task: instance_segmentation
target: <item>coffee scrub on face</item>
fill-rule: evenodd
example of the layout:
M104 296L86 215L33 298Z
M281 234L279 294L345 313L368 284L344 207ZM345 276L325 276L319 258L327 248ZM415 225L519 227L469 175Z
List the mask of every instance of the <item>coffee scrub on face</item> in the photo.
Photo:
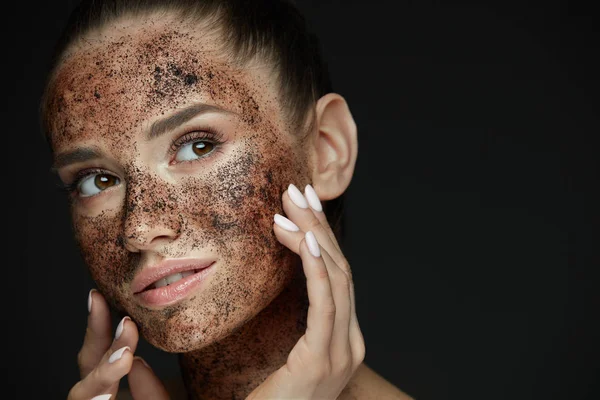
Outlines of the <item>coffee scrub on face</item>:
M72 197L72 213L77 242L99 288L114 306L132 317L147 340L157 347L170 351L187 351L220 339L251 318L273 300L291 279L298 258L277 241L272 229L273 214L282 213L281 195L291 181L301 185L308 183L307 161L279 116L278 101L263 75L233 68L215 57L208 43L190 33L141 23L108 33L100 32L86 45L73 50L57 71L49 98L49 119L55 128L51 140L54 153L59 154L83 147L93 149L101 155L78 168L97 168L96 182L101 178L110 184L103 192L89 198ZM175 305L156 310L137 303L128 287L138 270L163 258L184 258L188 257L215 258L213 270L199 293ZM153 122L198 102L209 104L227 111L209 112L186 123L187 129L165 133L147 140ZM193 149L198 159L178 162L173 151L179 139L186 136L200 149ZM66 169L60 173L69 181L73 172Z
M192 0L84 0L60 40L41 104L41 121L54 157L54 167L67 190L75 239L97 288L94 302L104 298L113 309L124 316L107 351L113 372L130 362L118 379L128 375L134 388L139 372L131 356L136 353L137 331L154 347L177 354L186 397L192 399L244 399L259 387L269 392L298 385L307 397L356 398L369 387L362 363L365 348L355 315L352 284L341 249L343 196L353 174L357 155L356 126L344 98L333 92L317 43L297 9L288 1ZM71 398L91 375L85 364L100 368L100 360L89 361L89 351L82 348L80 360L81 381L72 387ZM307 362L305 354L317 354L315 344L325 340L331 343L331 359ZM310 377L326 364L349 366L317 383ZM289 369L290 375L269 380L292 360L308 367ZM310 196L312 209L295 206L293 196ZM288 215L295 236L279 224L275 214ZM332 299L345 313L330 312ZM89 399L101 393L86 393L79 397ZM108 391L116 396L118 381ZM338 329L322 329L333 322ZM319 340L307 338L325 332ZM97 317L92 306L90 322ZM305 192L298 195L291 184Z

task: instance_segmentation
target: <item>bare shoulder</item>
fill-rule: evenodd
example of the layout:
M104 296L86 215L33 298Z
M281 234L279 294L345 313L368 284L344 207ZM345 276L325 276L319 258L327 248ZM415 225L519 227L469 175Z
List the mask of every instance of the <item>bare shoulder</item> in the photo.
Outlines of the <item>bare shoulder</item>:
M414 400L412 397L405 393L365 364L362 363L353 376L346 387L339 396L338 400L368 400L372 399L391 400Z
M405 393L365 364L362 363L338 398L340 400L414 400L414 398ZM163 381L172 400L185 400L187 397L182 381L177 379ZM118 396L118 400L134 400L127 388L119 389Z
M164 379L163 383L171 400L187 400L188 398L184 385L182 380L175 378L170 379ZM117 397L118 400L135 400L132 395L128 388L122 388L118 390Z

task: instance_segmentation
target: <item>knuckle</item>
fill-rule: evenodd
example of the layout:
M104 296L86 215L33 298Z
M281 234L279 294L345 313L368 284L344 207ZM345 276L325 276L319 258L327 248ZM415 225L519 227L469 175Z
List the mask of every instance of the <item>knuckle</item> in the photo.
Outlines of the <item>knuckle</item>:
M344 376L348 374L352 370L353 366L352 360L350 356L344 356L337 364L336 362L336 367L337 371L335 372L339 375L343 375Z
M88 353L89 352L84 349L82 349L78 352L77 357L77 364L82 375L82 376L86 374L96 366L91 362L90 363L90 358Z
M332 371L332 367L330 361L325 361L327 362L318 362L314 368L313 369L312 377L317 383L326 379L331 375Z
M340 269L345 272L346 275L350 280L352 275L351 272L350 267L348 261L344 258L343 258L337 263Z
M339 285L344 287L345 288L349 289L350 287L350 281L347 275L347 274L342 271L338 271L337 274L337 278L339 282Z
M84 357L83 350L79 350L79 351L77 354L77 361L78 367L81 369L83 367L84 361Z
M323 305L321 312L327 319L334 320L336 315L336 307L335 303L331 302L330 302Z
M311 229L308 230L314 230L322 228L322 226L321 222L318 218L314 217L312 218L311 218L308 224L309 228Z
M334 268L331 273L332 277L332 283L337 287L345 291L349 291L351 288L351 284L346 274L341 271Z
M81 382L77 382L70 390L67 396L67 400L74 400L78 399L82 397L80 393L81 391Z
M329 273L326 267L326 266L323 265L318 268L317 267L316 277L319 279L329 279Z
M354 363L357 365L361 364L364 361L366 353L366 349L365 344L363 340L360 340L353 352Z
M100 368L95 368L90 375L89 378L91 378L96 384L104 389L109 387L113 382Z

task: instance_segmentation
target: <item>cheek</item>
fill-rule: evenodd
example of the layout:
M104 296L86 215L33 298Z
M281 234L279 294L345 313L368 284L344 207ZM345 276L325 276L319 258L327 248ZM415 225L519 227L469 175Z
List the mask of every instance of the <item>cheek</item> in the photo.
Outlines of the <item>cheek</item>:
M127 252L121 240L121 216L117 214L110 215L107 211L93 217L73 215L73 222L76 240L83 259L89 269L91 275L100 290L113 305L117 306L122 296L119 293L120 288L132 278L134 270L139 254Z
M271 159L267 160L257 152L251 153L246 152L219 166L215 173L201 179L189 178L176 195L178 199L178 209L187 225L182 229L182 236L179 241L182 250L217 251L219 257L227 259L231 262L244 258L250 266L263 259L267 254L279 256L281 249L272 231L273 213L282 212L281 195L290 177L285 177L286 170Z
M198 346L202 342L207 343L223 337L265 308L281 291L291 279L297 259L295 254L278 242L272 228L274 213L283 213L281 195L290 183L303 181L298 171L290 169L289 155L284 157L270 152L268 156L246 152L220 167L215 175L203 182L191 178L181 189L177 208L185 215L186 223L178 247L183 255L197 246L199 254L208 251L218 257L219 267L209 286L197 296L170 309L168 313L142 312L134 313L143 334L149 342L168 351L187 351Z

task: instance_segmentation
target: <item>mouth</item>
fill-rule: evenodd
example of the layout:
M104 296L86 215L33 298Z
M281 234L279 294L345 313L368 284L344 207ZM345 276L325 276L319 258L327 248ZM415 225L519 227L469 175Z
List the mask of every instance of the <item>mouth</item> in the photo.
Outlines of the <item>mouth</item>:
M203 270L204 268L200 269L196 269L179 272L173 274L160 279L149 285L139 292L133 294L141 293L146 291L163 287L175 284L181 280L197 273Z
M169 260L157 266L145 268L137 275L132 282L131 289L136 299L145 306L151 307L172 305L186 297L192 292L201 287L214 268L212 268L216 261L191 260Z

